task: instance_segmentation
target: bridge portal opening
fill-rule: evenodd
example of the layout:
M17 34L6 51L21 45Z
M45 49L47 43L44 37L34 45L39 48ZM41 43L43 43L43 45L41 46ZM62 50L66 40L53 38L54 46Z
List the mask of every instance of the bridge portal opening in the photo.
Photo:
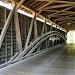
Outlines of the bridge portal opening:
M75 30L72 30L68 32L67 35L67 44L73 44L71 43L75 44Z

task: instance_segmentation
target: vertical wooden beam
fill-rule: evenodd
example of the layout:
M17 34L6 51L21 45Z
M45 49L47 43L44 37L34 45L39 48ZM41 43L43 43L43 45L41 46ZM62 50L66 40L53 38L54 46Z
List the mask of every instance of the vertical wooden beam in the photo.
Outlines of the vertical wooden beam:
M13 56L13 24L11 24L11 59ZM12 23L12 22L11 21L11 23Z
M25 49L27 47L29 42L32 30L33 26L33 23L34 19L32 19L31 22L28 34L27 39L25 45Z
M47 31L47 27L46 23L46 19L45 17L45 21L44 25L45 29L45 34ZM47 39L46 41L46 49L47 47Z
M44 23L43 25L41 35L43 34L44 30Z
M37 26L36 15L35 13L34 20L34 38L35 40L38 36Z
M18 53L22 52L22 44L20 31L19 23L18 14L16 9L15 7L14 19L15 28L16 34L16 42L17 48L17 52L20 52Z
M5 36L5 62L7 62L7 33ZM4 11L5 21L6 23L6 8L4 8Z
M45 20L45 32L47 32L47 30L46 19Z
M50 31L54 30L53 29L52 25L50 28Z
M52 36L52 46L54 46L54 36Z
M55 31L57 31L57 25L55 28Z
M7 35L6 33L5 40L5 62L7 62Z
M44 22L41 34L42 35L44 31L44 29L46 33L47 31L46 19L45 18L45 22Z
M6 33L10 22L12 18L14 10L14 6L12 10L11 10L5 23L0 36L0 49L2 44L2 43L4 39Z

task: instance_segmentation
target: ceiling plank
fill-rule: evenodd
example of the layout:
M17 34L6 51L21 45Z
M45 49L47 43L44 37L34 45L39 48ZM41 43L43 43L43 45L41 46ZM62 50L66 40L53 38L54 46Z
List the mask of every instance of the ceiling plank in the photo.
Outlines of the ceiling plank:
M45 7L54 2L54 1L47 3L38 9L39 11L37 14L37 16L42 12Z
M54 22L56 22L62 19L69 18L70 18L69 14L68 16L61 17L54 20Z
M47 3L41 7L37 9L40 10L44 8L50 4L54 2L55 1L49 1L51 2Z
M55 1L61 1L59 0L35 0L38 1L44 1L48 2Z
M62 10L57 12L47 16L49 17L49 18L54 15L64 11L68 10L72 8L75 8L73 7L69 7L67 8L66 8Z
M43 11L54 12L62 12L59 10L45 10ZM75 14L75 12L72 11L61 11L65 13L66 13L69 14L67 13L74 14Z
M44 10L49 9L59 8L63 7L72 6L68 4L62 4L60 5L56 5L45 7Z
M35 1L28 6L30 6L34 5L37 1Z
M60 3L64 3L68 4L75 5L75 2L67 1L55 0L35 0L38 1L44 1L49 2L54 1Z
M75 20L63 20L65 21L60 22L62 21L58 22L59 25L63 23L67 23L74 22Z
M67 1L55 1L59 3L64 3L68 4L75 5L75 2Z
M57 21L61 21L71 19L75 20L75 17L67 17L64 19L60 19Z
M70 22L66 21L68 22L63 22L59 25L63 25L64 24L69 26L70 25L74 24L75 22L75 21Z

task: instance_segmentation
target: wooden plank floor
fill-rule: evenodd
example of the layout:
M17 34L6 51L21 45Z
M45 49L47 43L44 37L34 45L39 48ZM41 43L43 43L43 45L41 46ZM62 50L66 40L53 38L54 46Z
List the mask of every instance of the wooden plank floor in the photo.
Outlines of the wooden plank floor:
M29 58L23 60L12 65L10 65L4 68L0 69L0 75L75 75L75 49L73 45L69 45L69 46L64 45L64 46L59 47L51 51L50 50L36 55Z

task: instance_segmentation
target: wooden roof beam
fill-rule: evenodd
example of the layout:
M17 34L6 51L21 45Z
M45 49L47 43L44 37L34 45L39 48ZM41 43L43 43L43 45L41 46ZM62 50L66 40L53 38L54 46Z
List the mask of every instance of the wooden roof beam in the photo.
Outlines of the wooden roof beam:
M47 3L38 9L36 9L40 11L39 12L38 11L37 16L42 12L45 7L54 2L55 1L50 1L52 2Z
M57 21L64 21L70 19L75 20L75 17L68 17L64 19L60 19Z
M58 22L58 24L60 24L64 22L69 22L75 21L75 20L64 20L63 22L61 21Z
M62 3L67 3L65 4L75 5L75 2L67 1L57 1L55 2Z
M59 25L63 25L64 24L69 26L70 25L75 24L75 21L71 22L66 21L68 22L63 22Z
M68 4L62 4L60 5L56 5L45 7L44 10L49 9L59 8L63 7L72 6Z
M62 10L57 12L50 15L48 15L48 19L49 18L54 15L59 14L57 13L63 12L72 8L75 8L73 7L69 7L67 8L66 8Z
M25 0L20 0L20 1L17 6L16 9L20 9L19 8L23 3Z
M69 14L75 14L75 12L71 11L62 11L62 12L66 13ZM55 12L61 12L60 10L45 10L43 11Z
M75 20L64 20L66 21L58 22L59 25L63 23L69 23L75 21Z
M60 3L64 3L68 4L75 5L75 2L67 1L55 0L35 0L38 1L44 1L49 2L54 1Z
M63 16L65 17L61 17L59 18L54 20L54 22L56 22L62 19L68 18L72 18L69 16Z
M30 6L34 5L37 1L34 1L34 2L30 4Z
M34 0L37 1L44 1L48 2L55 1L62 1L60 0Z
M40 10L52 3L53 2L50 2L46 4L39 8L38 10Z

